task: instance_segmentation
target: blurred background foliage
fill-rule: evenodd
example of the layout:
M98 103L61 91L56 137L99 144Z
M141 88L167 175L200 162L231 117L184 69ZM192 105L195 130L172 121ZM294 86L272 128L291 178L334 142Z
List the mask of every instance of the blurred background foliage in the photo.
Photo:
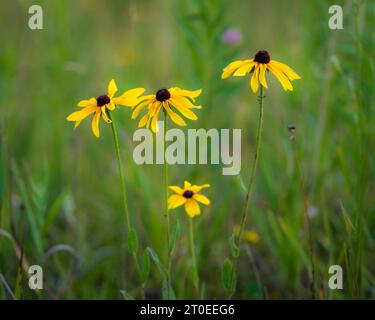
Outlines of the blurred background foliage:
M136 269L129 258L123 271L120 260L124 230L117 168L110 127L102 123L100 140L91 135L90 121L84 121L76 131L64 118L74 111L79 100L102 94L109 80L115 78L120 90L141 86L151 93L162 87L178 86L190 89L203 88L198 122L189 122L189 128L242 128L242 168L240 176L222 176L220 165L180 165L170 167L170 184L181 184L186 179L198 184L209 183L213 186L206 192L213 203L195 220L198 264L206 298L223 298L227 295L221 282L221 264L230 254L229 238L239 221L244 198L243 183L248 180L253 152L258 111L256 96L249 91L247 78L220 79L221 69L232 60L250 58L259 50L267 49L273 59L289 64L301 75L302 80L295 82L293 93L284 93L279 83L269 76L270 88L266 91L263 145L247 229L258 232L259 240L245 243L240 260L237 291L234 297L244 299L309 298L309 265L306 230L303 215L303 196L299 184L288 125L296 125L297 147L306 184L310 218L312 222L319 297L323 299L374 298L375 268L374 253L375 131L374 112L375 2L370 0L336 0L344 8L344 30L329 30L328 25L330 1L174 0L95 0L34 1L19 0L0 2L0 222L0 298L104 299L121 298L120 289L126 288L132 295L139 296ZM165 221L163 214L162 165L137 166L132 160L132 135L138 124L130 119L130 109L124 108L115 113L119 123L131 217L136 226L142 251L148 246L153 247L163 262L166 258ZM173 263L173 285L178 298L194 298L194 289L187 273L191 263L188 247L188 221L182 209L173 214L181 222L182 231ZM28 288L27 271L28 264L40 264L44 269L44 290L36 293ZM335 263L344 268L344 290L331 291L328 287L328 267ZM28 7L33 4L41 4L44 15L44 30L28 29ZM160 297L161 277L153 265L146 289L147 298Z

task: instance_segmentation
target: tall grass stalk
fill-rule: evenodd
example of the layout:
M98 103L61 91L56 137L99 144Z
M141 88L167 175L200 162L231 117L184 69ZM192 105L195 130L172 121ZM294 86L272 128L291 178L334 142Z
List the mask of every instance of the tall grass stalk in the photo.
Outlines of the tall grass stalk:
M120 174L121 186L123 205L124 212L128 235L131 233L132 229L128 206L127 201L127 197L125 179L123 172L122 165L119 143L117 127L112 115L111 112L108 112L108 117L110 118L116 154L117 158L119 174ZM143 280L141 271L136 252L131 252L133 257L138 274L141 281L142 296L144 299L144 287L145 285Z
M316 300L315 279L315 274L314 251L313 246L312 227L310 218L308 214L308 198L306 189L305 184L302 173L300 160L298 154L296 137L295 130L294 126L289 128L291 135L291 139L293 147L294 154L295 160L295 164L297 171L300 187L303 199L304 211L304 216L307 229L308 237L308 243L310 260L311 268L311 279L310 288L312 299Z

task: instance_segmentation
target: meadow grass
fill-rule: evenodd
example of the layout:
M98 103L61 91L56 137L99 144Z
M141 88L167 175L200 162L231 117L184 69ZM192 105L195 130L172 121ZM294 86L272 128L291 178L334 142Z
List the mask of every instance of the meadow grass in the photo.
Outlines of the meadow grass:
M224 298L229 295L222 282L222 267L226 258L231 257L231 236L240 221L253 159L259 109L256 98L250 91L247 80L233 78L221 81L221 70L231 61L251 57L259 50L266 48L274 59L288 63L303 78L293 83L293 93L284 93L278 82L269 77L269 89L265 90L264 123L260 156L245 230L257 230L260 237L259 244L242 241L237 270L237 286L232 298L249 299L311 298L311 255L306 214L311 222L316 299L375 298L374 228L375 224L375 125L374 112L375 2L370 0L336 0L344 9L344 29L333 31L327 27L329 1L226 1L222 0L146 1L91 1L87 0L39 1L44 9L44 30L32 31L27 26L28 8L33 1L1 1L0 98L0 299L102 299L142 297L139 273L144 281L146 298L161 298L167 260L165 198L161 182L164 178L162 165L136 165L132 158L132 135L138 124L130 119L131 109L124 107L116 113L120 151L125 170L128 205L133 227L137 231L139 270L122 244L125 229L122 197L110 126L102 123L100 140L92 135L89 121L84 121L75 131L65 117L74 110L77 102L98 92L114 77L122 90L145 86L151 92L174 85L190 89L203 88L198 120L189 122L189 128L242 128L242 168L240 176L222 176L220 165L175 165L168 168L169 185L180 185L185 179L197 184L210 183L211 187L206 193L212 202L194 221L194 256L190 250L189 220L182 208L171 211L171 236L173 244L171 285L177 298ZM34 291L28 288L28 265L39 264L44 268L44 290ZM333 291L328 288L328 267L335 264L344 266L344 289ZM242 32L242 42L231 45L222 42L222 33L229 28L236 28ZM291 142L288 127L292 123L296 128L296 145ZM199 272L199 293L196 287L192 267L197 264Z

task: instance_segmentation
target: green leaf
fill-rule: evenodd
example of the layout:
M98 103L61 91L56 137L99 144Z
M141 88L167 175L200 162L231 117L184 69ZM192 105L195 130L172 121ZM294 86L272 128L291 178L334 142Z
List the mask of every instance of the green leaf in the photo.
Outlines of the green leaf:
M157 267L159 271L163 277L165 280L166 278L167 271L166 269L161 263L159 259L157 254L156 253L152 248L148 247L146 249L150 255L151 258Z
M191 269L191 276L193 284L196 288L198 288L199 278L198 272L196 268L193 266Z
M149 251L146 250L144 253L143 257L142 274L142 279L145 284L147 280L149 275L150 269L150 256Z
M227 291L230 286L230 280L233 267L231 261L227 258L226 258L223 265L222 276L223 285Z
M121 294L122 294L124 299L127 300L134 300L136 299L124 290L120 290Z
M166 279L164 279L162 285L162 296L163 300L168 300L167 283ZM172 287L170 287L170 295L169 300L176 300L176 296Z
M239 256L239 249L236 242L236 238L234 234L232 234L229 240L231 249L232 251L232 255L234 258L238 258Z
M128 235L128 248L129 252L133 254L137 252L138 248L138 239L137 234L135 230L136 229L131 229Z
M222 279L224 287L230 296L232 296L235 291L236 285L236 273L234 272L232 263L230 259L226 258L223 265L222 275Z

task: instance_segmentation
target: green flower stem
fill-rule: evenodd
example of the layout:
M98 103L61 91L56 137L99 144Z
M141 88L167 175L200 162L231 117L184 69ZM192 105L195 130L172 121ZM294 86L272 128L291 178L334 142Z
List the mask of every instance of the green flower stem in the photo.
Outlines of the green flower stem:
M168 165L167 160L165 154L165 150L164 152L164 159L165 191L165 206L167 225L167 300L170 300L171 277L171 251L170 230L170 215L168 205ZM163 109L164 113L164 150L168 149L167 148L167 141L166 136L168 129L168 115L165 109Z
M239 232L237 238L236 244L239 251L240 249L241 241L243 232L246 224L248 213L248 209L255 179L256 175L261 143L261 137L263 124L264 100L264 87L260 84L259 103L259 115L257 132L256 141L256 146L253 163L252 170L248 186L245 202L244 208L243 209L241 222ZM235 256L233 266L231 274L231 283L234 279L238 262L238 256Z
M237 239L237 245L239 249L241 240L244 229L246 224L248 213L248 209L255 179L256 175L258 162L260 151L261 141L261 137L263 124L263 120L264 104L263 106L264 98L264 87L260 84L259 105L259 116L257 132L256 141L256 147L252 169L247 192L246 196L245 205L242 213L242 217L239 231Z
M131 224L127 202L127 197L125 181L123 172L122 168L122 164L118 137L117 128L111 112L108 112L108 116L111 121L111 125L113 136L116 153L121 183L121 187L123 202L123 206L127 228L128 235L132 229ZM141 280L142 294L143 299L144 297L144 289L145 285L142 276L140 265L138 261L138 258L135 252L132 255L136 266L137 272Z
M194 286L196 286L196 289L199 296L199 287L200 289L199 280L199 276L197 264L196 259L194 241L194 233L193 218L189 218L189 229L190 243L192 258L193 263L194 281Z

